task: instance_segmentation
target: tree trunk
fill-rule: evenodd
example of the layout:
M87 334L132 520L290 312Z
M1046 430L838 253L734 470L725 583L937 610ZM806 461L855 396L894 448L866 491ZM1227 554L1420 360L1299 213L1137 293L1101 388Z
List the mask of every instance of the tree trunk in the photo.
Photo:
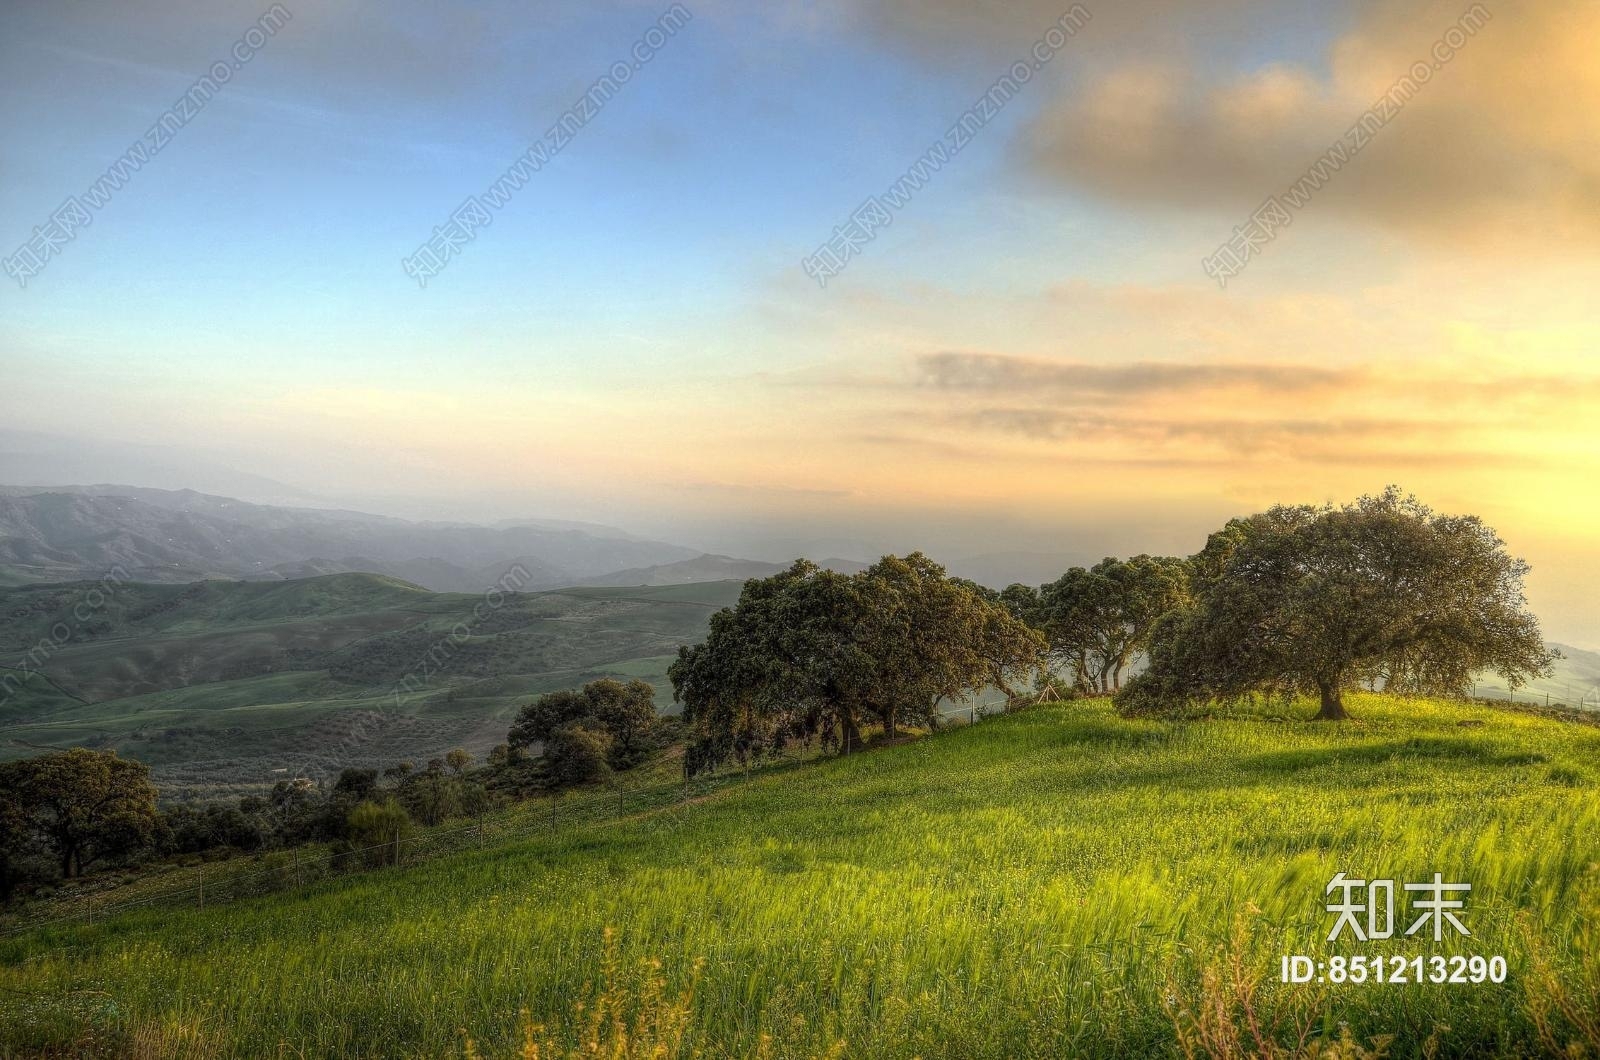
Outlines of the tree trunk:
M884 729L886 738L891 739L896 735L896 708L891 708L885 713L884 720Z
M1319 688L1320 694L1320 709L1316 720L1328 720L1333 721L1346 720L1349 716L1343 705L1338 684L1320 684Z
M843 749L847 754L853 749L861 749L861 736L853 715L849 710L841 713L841 726L844 745Z

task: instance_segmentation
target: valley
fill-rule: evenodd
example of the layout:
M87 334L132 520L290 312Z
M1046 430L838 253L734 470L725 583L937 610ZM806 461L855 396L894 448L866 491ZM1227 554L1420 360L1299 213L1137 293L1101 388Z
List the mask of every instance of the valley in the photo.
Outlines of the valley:
M16 758L74 746L114 750L148 763L163 791L193 795L256 790L286 776L323 777L345 766L383 767L401 760L424 760L459 745L480 754L504 739L508 717L531 696L603 676L644 679L657 689L658 708L671 708L665 670L678 646L701 638L710 613L736 599L740 581L665 586L597 587L500 594L435 593L391 578L368 574L340 574L280 583L211 581L184 585L126 583L105 588L101 606L87 609L97 582L0 588L0 758Z

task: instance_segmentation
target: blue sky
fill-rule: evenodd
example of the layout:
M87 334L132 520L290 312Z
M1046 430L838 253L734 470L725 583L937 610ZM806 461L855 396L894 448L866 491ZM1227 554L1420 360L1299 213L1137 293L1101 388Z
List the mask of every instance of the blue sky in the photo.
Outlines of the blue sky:
M113 444L183 447L338 501L404 513L592 517L750 553L812 538L863 540L872 548L1196 548L1216 519L1278 501L1344 499L1396 480L1442 508L1482 511L1531 557L1547 611L1583 625L1594 541L1592 488L1596 259L1600 79L1584 49L1597 15L1579 0L1497 3L1450 60L1224 291L1199 266L1262 199L1285 189L1471 10L1455 3L1129 0L1102 8L824 291L799 266L866 196L883 191L1064 12L1051 0L835 0L793 5L706 3L424 291L399 265L468 196L482 191L663 14L648 3L439 5L322 0L285 5L292 17L26 287L0 286L8 426ZM252 3L19 3L0 11L0 250L9 255L69 195L81 193L264 14ZM936 378L953 355L971 370ZM1194 377L1193 364L1239 369Z

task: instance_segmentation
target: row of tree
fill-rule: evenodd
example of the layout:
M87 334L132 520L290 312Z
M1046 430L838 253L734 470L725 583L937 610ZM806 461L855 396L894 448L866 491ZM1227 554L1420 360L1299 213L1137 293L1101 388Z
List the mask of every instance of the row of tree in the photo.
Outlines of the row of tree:
M870 724L892 739L904 726L933 727L944 700L1063 677L1082 694L1111 694L1125 714L1167 714L1256 693L1317 696L1321 719L1344 718L1343 692L1361 685L1407 694L1462 695L1478 672L1494 670L1513 686L1549 671L1552 658L1522 597L1527 564L1508 555L1501 539L1475 516L1442 516L1393 488L1342 507L1284 506L1227 523L1191 558L1140 556L1073 569L1042 587L1014 585L998 592L952 576L921 553L888 558L849 576L800 560L783 573L746 582L736 605L714 614L704 642L681 650L668 672L690 733L684 764L689 772L776 752L791 740L850 750ZM68 879L110 859L202 851L218 844L245 850L317 840L357 846L371 835L483 812L500 799L594 781L637 765L675 735L675 722L657 717L649 684L605 679L542 696L525 706L484 770L468 770L472 757L459 749L419 770L404 762L384 771L347 768L327 790L306 779L280 782L266 798L159 812L147 769L139 763L81 749L0 765L0 888L10 892L28 859L47 855Z
M1079 694L1111 694L1126 714L1171 713L1252 694L1316 695L1321 719L1342 719L1344 692L1359 685L1404 694L1463 695L1478 672L1495 671L1514 687L1549 670L1552 659L1522 593L1528 564L1507 554L1502 540L1476 516L1441 516L1394 487L1344 506L1283 506L1227 523L1194 556L1109 558L1038 587L1014 584L999 592L950 575L922 554L886 558L858 575L842 575L801 560L784 573L747 582L735 607L716 614L704 643L683 649L668 672L695 739L689 750L690 769L773 751L790 739L848 748L869 720L891 738L900 725L932 726L941 700L1010 686L1030 674L1044 684L1063 680Z
M479 816L509 800L592 781L637 766L672 736L674 722L657 717L650 684L601 679L577 689L549 693L521 708L507 737L478 769L470 752L457 748L419 767L406 760L383 769L346 767L328 785L303 777L279 781L265 795L248 795L235 801L158 806L158 792L144 763L82 748L0 764L0 900L9 899L17 888L76 878L102 867L221 852L253 852L312 843L330 843L336 854L380 845L409 834L415 825L433 826L450 819ZM528 753L542 744L542 756Z
M1164 615L1187 604L1190 599L1190 564L1186 559L1140 555L1126 560L1107 558L1089 568L1074 567L1054 581L1037 588L1015 583L993 597L1046 638L1051 675L1064 675L1070 687L1082 693L1114 693L1122 687L1123 679L1147 648L1156 624Z
M108 752L75 749L0 764L0 899L9 898L18 887L80 877L99 867L220 851L250 852L320 841L358 847L362 837L352 832L352 814L364 804L388 804L406 821L433 825L450 818L484 813L500 797L483 782L493 774L468 769L473 756L459 748L419 769L406 761L383 771L348 767L327 787L306 778L280 781L265 796L249 795L231 803L181 804L162 809L146 764Z
M713 615L705 642L681 649L668 673L694 737L686 756L691 773L732 757L744 759L777 751L789 740L812 741L843 749L861 745L861 727L871 720L891 739L903 725L932 725L941 700L995 687L1006 689L1038 670L1046 647L1043 637L990 593L957 578L919 552L902 558L890 556L859 573L847 576L802 560L775 576L746 581L736 606Z

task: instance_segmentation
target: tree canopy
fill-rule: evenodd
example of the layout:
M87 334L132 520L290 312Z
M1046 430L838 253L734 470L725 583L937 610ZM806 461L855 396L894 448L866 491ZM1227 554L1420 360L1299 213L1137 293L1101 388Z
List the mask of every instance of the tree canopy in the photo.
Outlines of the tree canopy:
M626 769L638 763L652 747L651 737L657 720L652 686L638 679L625 683L609 678L597 679L576 690L560 690L547 693L522 708L508 734L508 747L518 751L536 742L544 744L544 753L555 773L564 776L583 774L583 779L591 779L595 772L590 768L556 769L555 759L570 751L590 757L602 753L609 768ZM591 738L574 736L576 729L589 733Z
M0 798L9 804L0 815L8 847L7 858L24 843L40 843L52 852L64 877L75 878L100 859L146 843L157 826L156 790L149 780L149 769L140 762L118 758L115 753L78 749L0 764Z
M1189 596L1189 563L1184 559L1140 555L1124 560L1109 557L1089 568L1075 567L1039 590L1033 606L1033 622L1046 632L1056 664L1070 668L1076 685L1085 692L1111 693L1121 688L1122 676L1136 657L1147 649L1155 624L1163 615L1187 603ZM1028 598L1016 587L1006 590L1025 607Z
M698 739L691 765L770 751L787 739L819 739L832 746L859 744L861 725L877 721L891 737L901 726L933 724L941 699L1002 687L1038 668L1042 660L1043 640L993 595L955 578L919 552L903 557L888 556L862 572L846 576L801 560L782 573L746 582L737 605L713 615L705 642L682 649L668 673Z
M1515 687L1530 677L1547 673L1553 657L1544 644L1536 618L1526 610L1522 584L1528 564L1509 555L1497 534L1476 517L1440 515L1394 488L1341 507L1282 506L1227 524L1193 560L1195 603L1164 616L1153 636L1149 669L1130 682L1117 701L1129 713L1151 712L1258 691L1318 695L1321 719L1346 718L1341 693L1364 682L1403 693L1462 694L1477 671L1493 670Z

